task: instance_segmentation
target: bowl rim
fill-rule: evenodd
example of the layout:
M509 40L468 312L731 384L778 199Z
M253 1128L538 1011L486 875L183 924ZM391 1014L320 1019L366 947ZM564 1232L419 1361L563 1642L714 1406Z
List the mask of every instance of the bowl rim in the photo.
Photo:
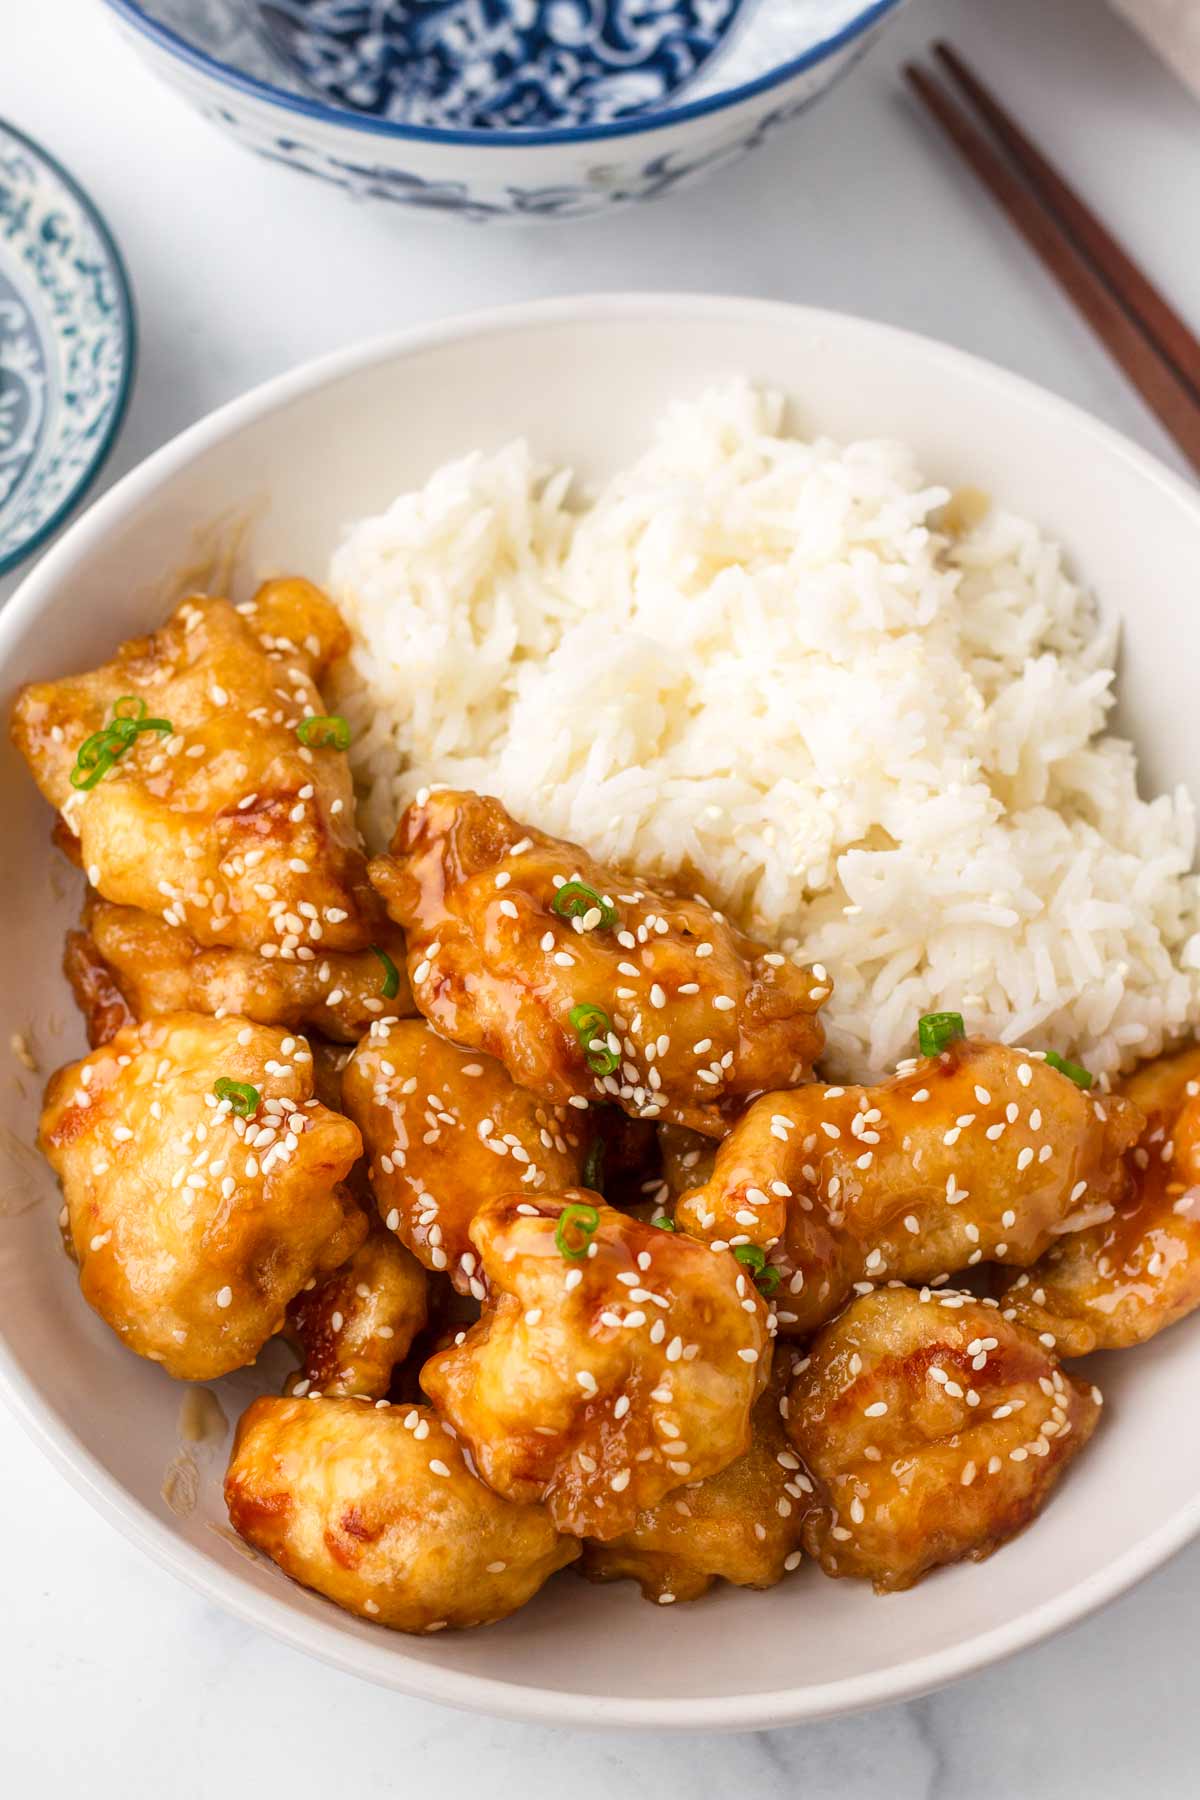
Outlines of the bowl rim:
M433 145L507 149L598 142L660 130L717 112L771 90L853 43L903 4L906 0L866 0L848 23L792 59L742 85L674 108L599 125L498 131L480 128L453 129L412 125L356 114L278 87L239 70L196 47L172 27L148 14L138 0L103 0L110 10L130 27L179 60L254 99L327 125L373 137Z
M210 1602L299 1651L412 1697L522 1722L667 1731L757 1730L840 1715L913 1698L991 1665L1080 1621L1152 1572L1200 1532L1200 1493L1106 1566L1014 1620L887 1668L813 1685L748 1694L661 1699L572 1693L510 1682L409 1657L398 1634L365 1638L349 1633L331 1608L329 1620L298 1614L282 1594L258 1590L181 1538L105 1469L62 1418L39 1405L0 1332L0 1398L55 1467L120 1533ZM634 320L650 323L732 319L812 331L849 329L880 338L895 356L919 354L934 373L957 377L1012 400L1027 413L1032 430L1040 420L1067 426L1190 513L1200 539L1200 492L1156 457L1077 405L984 358L903 328L845 312L732 296L625 292L578 295L505 305L391 332L320 356L263 382L217 408L152 453L91 505L29 574L0 614L0 677L12 649L74 569L125 515L200 455L254 422L303 396L379 363L410 358L457 341L550 327Z
M0 551L0 579L11 572L50 538L84 497L102 469L113 448L125 418L136 375L139 348L137 316L129 274L114 235L99 207L74 175L38 141L8 121L0 119L0 135L25 149L72 198L95 232L113 278L117 304L117 327L122 363L117 392L102 430L73 482L53 510L8 551Z

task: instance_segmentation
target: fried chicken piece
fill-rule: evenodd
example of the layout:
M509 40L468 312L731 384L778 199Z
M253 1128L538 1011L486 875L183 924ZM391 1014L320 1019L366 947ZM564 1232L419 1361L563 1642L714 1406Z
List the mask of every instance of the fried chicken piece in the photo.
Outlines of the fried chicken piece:
M936 1567L966 1559L983 1560L1030 1522L1096 1425L1102 1397L1091 1385L1067 1376L1031 1333L1003 1319L997 1307L965 1294L891 1287L860 1297L821 1333L797 1369L788 1400L787 1431L816 1488L804 1522L804 1546L829 1575L870 1579L879 1593L908 1588Z
M717 1473L749 1449L751 1410L768 1377L771 1357L767 1310L737 1260L687 1239L646 1226L577 1188L557 1197L507 1196L482 1206L470 1226L491 1296L479 1321L460 1344L433 1357L422 1370L422 1386L440 1412L456 1426L488 1485L514 1501L543 1501L559 1530L607 1541L633 1529L637 1516L683 1483Z
M1004 1313L1055 1343L1061 1356L1082 1356L1095 1350L1123 1348L1145 1341L1200 1306L1200 1047L1145 1063L1123 1085L1124 1096L1144 1114L1147 1123L1136 1148L1125 1158L1132 1178L1129 1194L1097 1205L1089 1228L1057 1241L1031 1269L1012 1282L1003 1296Z
M410 1016L415 1011L406 976L403 938L387 920L380 923L374 949L325 953L308 960L265 958L260 953L221 946L202 949L187 931L139 908L115 906L90 892L85 907L82 932L70 934L63 966L87 1021L92 1045L106 1041L122 1002L127 1022L184 1010L238 1016L255 1022L317 1032L333 1041L355 1044L377 1019ZM396 974L397 992L385 995L391 974L376 951L386 953Z
M342 1265L361 1243L369 1222L342 1184L362 1147L357 1127L313 1099L312 1059L306 1042L277 1030L185 1013L125 1028L107 1046L58 1071L48 1085L38 1141L62 1183L71 1241L84 1297L130 1348L160 1364L175 1378L202 1382L246 1365L283 1325L287 1303L312 1279ZM213 1092L222 1079L245 1085L230 1098ZM249 1117L231 1109L254 1102Z
M765 1249L780 1272L777 1321L783 1332L805 1336L833 1316L860 1283L934 1280L984 1260L1024 1267L1034 1262L1058 1236L1086 1225L1095 1207L1119 1203L1129 1186L1121 1155L1137 1138L1142 1116L1127 1099L1092 1095L1033 1054L980 1040L960 1040L876 1087L810 1087L765 1096L751 1107L719 1148L711 1181L681 1198L675 1213L680 1228L712 1242L751 1243Z
M444 1042L420 1019L372 1027L342 1074L343 1105L362 1133L369 1161L370 1180L380 1218L429 1270L448 1272L457 1289L482 1300L485 1290L469 1231L475 1213L488 1199L518 1190L557 1191L578 1181L585 1149L583 1124L569 1111L515 1086L499 1062Z
M309 961L331 952L364 949L378 937L379 915L356 830L350 770L342 750L301 743L296 727L326 714L312 674L348 641L328 600L307 583L276 584L243 614L223 599L187 599L156 634L122 644L112 661L86 674L24 687L16 703L11 730L39 785L78 841L80 863L105 899L159 914L205 946L221 944L289 961ZM91 787L73 787L71 777L81 746L115 720L118 710L133 741L117 746L117 760L93 767ZM289 620L301 647L272 629L264 641L259 628Z
M371 862L371 879L409 938L409 972L417 1005L441 1035L502 1060L517 1083L560 1103L615 1102L634 1116L668 1120L719 1137L752 1092L805 1080L824 1041L817 1013L831 986L822 972L803 970L745 937L701 899L682 897L595 864L582 849L516 823L496 799L441 790L408 809L397 828L390 853ZM578 917L562 916L556 907L581 909Z
M304 1356L302 1375L293 1379L290 1392L380 1399L388 1395L395 1367L406 1359L415 1337L426 1328L428 1316L426 1274L415 1258L389 1234L376 1227L345 1264L326 1279L308 1286L293 1300L288 1313L288 1331Z
M428 1407L377 1408L346 1398L293 1399L261 1397L250 1406L239 1423L224 1489L230 1520L243 1539L272 1558L287 1575L353 1613L400 1631L420 1633L492 1623L511 1614L533 1597L550 1575L578 1557L578 1543L556 1533L544 1509L503 1500L475 1477L450 1431Z
M790 1367L786 1356L779 1358L769 1386L757 1402L752 1417L752 1443L748 1452L717 1474L680 1488L640 1515L629 1532L607 1543L585 1542L578 1570L594 1582L634 1578L646 1599L663 1604L700 1598L717 1579L762 1590L775 1584L801 1561L801 1530L806 1494L813 1491L785 1434L779 1408Z

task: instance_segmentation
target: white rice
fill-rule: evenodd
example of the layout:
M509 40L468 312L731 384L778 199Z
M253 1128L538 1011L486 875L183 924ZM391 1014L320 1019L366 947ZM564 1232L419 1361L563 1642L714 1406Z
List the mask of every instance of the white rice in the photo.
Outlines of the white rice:
M350 532L332 562L331 587L356 636L338 705L350 718L369 841L379 847L418 788L436 781L498 794L518 818L580 842L600 858L696 884L763 936L827 965L835 979L826 1070L843 1077L875 1077L910 1051L919 1014L956 1008L973 1030L1074 1055L1100 1073L1130 1065L1200 1019L1200 893L1193 875L1194 813L1186 792L1139 799L1133 747L1102 732L1112 699L1115 641L1035 525L994 507L959 537L936 530L949 490L925 481L900 443L801 441L784 433L782 399L736 384L672 410L643 458L591 498L570 494L570 473L542 471L523 442L455 463Z

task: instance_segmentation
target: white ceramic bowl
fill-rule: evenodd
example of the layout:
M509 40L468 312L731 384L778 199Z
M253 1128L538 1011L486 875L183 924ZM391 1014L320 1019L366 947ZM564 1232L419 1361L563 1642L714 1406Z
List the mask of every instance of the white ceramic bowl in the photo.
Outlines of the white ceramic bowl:
M872 42L903 0L743 0L725 47L667 102L610 122L565 127L461 129L395 122L332 104L273 57L252 21L258 0L106 0L122 31L156 73L220 128L258 153L349 191L359 199L479 221L577 218L666 193L752 149L826 90ZM634 41L646 30L653 40L656 17L631 0L626 23ZM598 8L562 8L576 23ZM468 37L479 9L463 7Z
M1200 717L1194 703L1200 498L1154 460L1059 399L952 349L854 318L737 299L610 297L539 304L439 326L345 352L273 381L194 426L118 484L48 553L0 618L0 695L6 707L19 681L88 664L161 617L163 574L191 565L221 518L251 510L238 564L241 583L281 569L321 576L340 530L452 456L526 433L542 455L596 476L631 458L663 405L733 372L784 387L794 398L796 423L842 434L894 434L913 443L931 477L980 485L1037 519L1067 545L1075 570L1124 621L1123 722L1138 740L1148 783L1186 781L1200 766ZM0 1372L10 1403L59 1468L123 1531L213 1600L297 1647L410 1694L547 1723L700 1728L769 1726L905 1697L982 1666L1079 1618L1161 1562L1200 1527L1200 1438L1188 1428L1200 1359L1200 1319L1181 1324L1144 1348L1094 1360L1109 1402L1102 1428L1035 1526L985 1564L942 1571L911 1593L884 1600L807 1568L764 1595L725 1588L693 1606L654 1609L627 1582L596 1590L563 1573L522 1614L488 1631L413 1640L355 1621L230 1542L220 1502L221 1453L208 1458L195 1512L179 1518L159 1495L165 1467L178 1447L179 1387L125 1350L82 1302L57 1240L55 1185L30 1151L40 1083L15 1066L0 1086ZM58 969L62 933L78 900L76 880L49 846L47 812L14 752L0 751L0 840L5 847L7 918L0 940L1 1043L31 1026L45 1068L79 1052L83 1037ZM262 1376L250 1371L217 1386L231 1418Z

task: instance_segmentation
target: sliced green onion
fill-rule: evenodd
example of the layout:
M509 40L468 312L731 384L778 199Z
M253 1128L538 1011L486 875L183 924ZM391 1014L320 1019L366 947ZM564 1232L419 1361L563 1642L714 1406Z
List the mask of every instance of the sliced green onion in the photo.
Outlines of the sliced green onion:
M602 1076L611 1074L619 1065L619 1054L613 1051L607 1041L612 1029L611 1022L605 1010L593 1003L584 1002L571 1007L569 1020L577 1035L588 1066L595 1074Z
M562 918L583 918L596 909L600 915L598 923L600 928L610 928L619 922L618 910L594 889L581 881L573 880L564 883L557 891L552 903L552 910Z
M331 747L345 751L351 743L350 725L343 715L310 715L301 720L296 727L297 738L307 747Z
M260 1101L259 1091L252 1084L239 1082L222 1076L214 1082L213 1091L218 1099L228 1101L231 1111L243 1118L249 1118L257 1112Z
M951 1043L966 1036L963 1016L956 1012L939 1012L925 1015L919 1021L918 1036L921 1053L926 1056L939 1056Z
M604 1138L595 1137L589 1147L582 1170L581 1181L583 1186L593 1191L603 1192L605 1149Z
M659 1229L671 1232L676 1232L676 1226L674 1221L665 1214L661 1214L652 1218L650 1223Z
M753 1274L758 1275L763 1269L766 1263L766 1256L764 1251L758 1246L750 1244L736 1246L733 1252L735 1259L751 1270Z
M146 702L135 695L124 695L114 702L112 719L105 727L86 738L80 746L69 779L76 789L87 790L95 786L102 777L127 751L142 731L170 734L174 728L168 720L145 718ZM130 708L141 709L131 713Z
M595 1206L584 1203L571 1203L565 1207L560 1215L555 1232L555 1243L561 1254L569 1260L581 1260L586 1257L591 1238L599 1226L599 1211ZM572 1231L580 1235L573 1241L569 1241L568 1236Z
M764 1297L772 1297L779 1287L781 1278L779 1268L773 1264L767 1264L755 1278L757 1288Z
M1090 1072L1081 1066L1063 1058L1053 1051L1045 1052L1044 1060L1047 1065L1065 1076L1083 1090L1089 1089L1094 1084L1094 1077Z
M381 992L384 997L392 998L397 995L399 988L399 972L394 962L386 952L377 946L371 945L370 950L378 959L384 968L384 980Z

